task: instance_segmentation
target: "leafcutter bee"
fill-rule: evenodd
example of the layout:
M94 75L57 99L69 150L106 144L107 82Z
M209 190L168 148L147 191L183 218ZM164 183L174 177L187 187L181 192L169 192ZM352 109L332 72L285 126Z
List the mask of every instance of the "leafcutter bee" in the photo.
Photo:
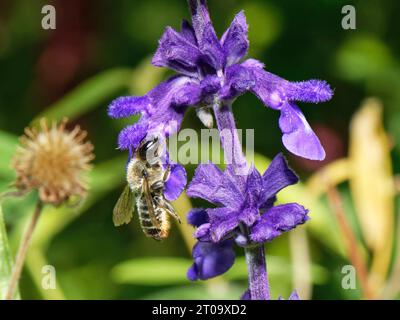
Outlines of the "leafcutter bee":
M170 174L170 165L165 168L160 156L162 146L158 138L153 138L149 140L143 140L130 161L127 167L127 181L128 183L116 204L113 213L113 221L115 226L119 226L129 223L133 216L135 201L140 223L140 224L145 235L154 239L160 241L168 237L170 227L169 216L173 216L180 223L182 222L169 201L165 199L164 192L164 185Z

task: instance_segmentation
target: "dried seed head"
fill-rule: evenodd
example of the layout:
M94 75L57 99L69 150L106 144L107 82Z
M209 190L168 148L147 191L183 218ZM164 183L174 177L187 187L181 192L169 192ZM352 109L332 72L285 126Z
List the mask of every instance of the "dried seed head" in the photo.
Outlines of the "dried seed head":
M73 196L83 197L86 195L87 187L84 175L90 168L90 161L94 158L92 144L85 141L87 133L77 126L71 131L67 131L65 127L67 121L65 120L59 124L53 123L49 129L45 119L41 119L39 130L27 128L25 130L25 135L21 137L19 145L13 160L13 166L17 174L15 186L19 191L28 192L37 188L41 202L52 204L57 206L68 200Z

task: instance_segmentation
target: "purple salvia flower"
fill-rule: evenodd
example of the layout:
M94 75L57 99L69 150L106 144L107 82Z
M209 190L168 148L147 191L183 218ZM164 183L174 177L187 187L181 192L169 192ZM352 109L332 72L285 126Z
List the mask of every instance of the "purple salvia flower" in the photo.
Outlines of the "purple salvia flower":
M292 229L308 220L308 210L295 203L274 206L276 195L281 189L298 182L298 178L288 166L284 156L280 154L274 159L262 177L255 168L251 168L246 178L246 182L243 186L238 179L243 178L234 173L231 165L224 172L212 164L200 165L196 170L194 177L187 190L188 196L204 199L218 207L207 209L193 209L188 216L188 222L196 227L195 237L199 240L198 246L207 244L215 252L219 250L218 245L234 239L239 246L249 247L271 241L282 233ZM234 262L230 260L224 265L225 268L212 271L208 270L208 275L218 275L227 270ZM201 252L196 249L195 261L200 261L210 254L210 249L201 256ZM228 244L224 244L224 249L227 250ZM199 264L195 262L194 266Z
M178 131L188 107L194 106L201 121L208 127L213 126L212 108L219 129L227 167L224 172L212 164L199 165L188 189L188 196L205 199L216 207L209 209L193 209L188 216L189 223L196 227L195 236L198 241L193 250L194 262L187 275L190 280L204 280L224 273L233 265L235 258L233 247L235 243L244 248L249 274L249 290L242 298L255 299L270 299L263 244L307 221L308 210L295 203L274 206L276 195L281 189L298 182L298 178L290 168L282 155L276 157L262 176L254 167L249 168L243 155L231 107L234 100L246 92L251 91L267 106L281 113L279 125L283 135L282 140L286 148L296 155L315 160L323 160L326 152L295 102L319 103L330 100L333 94L327 82L317 80L290 82L264 70L264 64L254 59L243 60L248 51L249 43L247 36L248 28L244 12L237 14L232 23L221 39L217 37L208 12L205 0L188 0L192 16L192 25L184 20L180 33L168 26L159 42L159 46L152 60L153 65L173 69L177 74L159 85L142 97L122 97L112 102L109 108L109 117L118 118L140 115L139 121L123 130L119 137L119 148L130 151L130 158L145 136L157 135L163 139ZM176 200L186 184L186 172L182 166L171 163L171 174L165 185L165 195L168 200ZM167 154L166 164L170 163Z
M304 222L308 219L307 215L308 211L298 204L293 203L274 206L276 195L281 189L297 183L298 179L294 172L289 168L283 155L279 154L274 159L262 177L253 166L246 177L246 182L243 186L238 179L243 177L236 174L230 164L224 172L213 164L205 164L199 165L192 180L187 189L187 193L190 197L204 199L218 207L205 210L209 221L201 225L207 225L210 238L212 242L218 242L230 235L240 233L238 229L241 224L249 228L250 240L257 243L264 243L272 240L283 232L287 231ZM193 215L204 213L197 211L192 213L189 222L195 219Z
M194 262L188 271L187 274L188 279L192 281L199 280L206 280L222 274L229 270L235 260L235 253L233 249L233 240L226 240L215 243L210 240L208 231L209 219L206 210L202 209L194 209L189 212L187 219L189 224L197 227L196 236L202 240L197 242L193 249L192 254Z
M294 290L290 295L288 299L289 300L301 300L296 290ZM277 298L279 299L277 300L286 300L281 296Z
M200 102L200 92L195 93L198 86L194 86L194 82L191 78L183 76L175 76L164 82L155 88L143 97L124 97L114 100L109 107L109 116L113 118L121 118L140 114L141 118L137 123L124 129L120 134L119 139L119 148L125 150L133 150L137 148L144 137L150 134L159 135L166 137L178 130L188 105L194 105Z
M246 290L242 296L241 295L241 300L252 300L251 295L249 290ZM289 300L300 300L300 298L296 290L294 290L290 295L288 299ZM281 296L280 297L279 295L278 300L286 300Z
M289 297L288 301L289 300L300 300L300 296L298 294L296 290L294 290Z
M199 280L206 280L215 277L228 271L233 264L235 259L235 253L233 249L233 240L227 240L216 243L211 242L208 236L208 231L209 219L206 210L202 209L194 209L189 212L187 217L188 223L198 228L197 231L197 236L206 241L199 241L193 248L192 254L194 262L188 271L187 274L188 279L192 281Z
M183 21L181 33L168 26L159 42L159 46L152 60L154 66L165 67L175 70L178 74L158 86L142 97L125 97L117 99L109 106L109 115L114 118L125 117L140 114L141 118L137 123L123 130L120 135L119 142L120 149L136 148L148 132L158 132L167 137L178 130L188 106L195 106L201 108L200 117L207 126L211 126L210 116L204 114L214 106L216 100L230 105L234 99L248 91L253 92L265 105L281 112L279 124L283 134L283 143L288 150L299 156L315 160L322 160L326 157L324 149L300 110L295 103L296 101L314 103L328 101L332 96L332 91L326 81L312 80L301 82L290 82L264 70L264 65L259 61L252 59L241 62L248 52L249 44L247 36L248 28L244 12L238 13L230 26L220 40L216 35L204 0L190 0L193 28L188 21Z

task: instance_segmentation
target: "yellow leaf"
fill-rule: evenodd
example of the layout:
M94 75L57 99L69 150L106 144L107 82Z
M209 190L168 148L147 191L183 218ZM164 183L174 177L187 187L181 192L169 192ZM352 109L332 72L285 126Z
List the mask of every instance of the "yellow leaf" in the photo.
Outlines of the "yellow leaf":
M354 202L364 238L368 246L373 251L373 257L371 269L371 285L376 290L380 290L386 277L390 263L392 248L394 225L394 198L395 194L390 153L390 144L382 123L382 114L383 106L379 100L371 98L365 101L361 108L353 118L350 129L350 145L349 156L351 163L350 185Z

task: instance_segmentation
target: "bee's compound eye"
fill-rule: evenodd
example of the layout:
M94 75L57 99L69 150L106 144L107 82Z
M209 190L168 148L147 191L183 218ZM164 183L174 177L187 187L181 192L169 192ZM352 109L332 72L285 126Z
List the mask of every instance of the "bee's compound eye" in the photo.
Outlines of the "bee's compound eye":
M157 144L158 140L158 138L154 138L150 140L149 140L144 143L143 148L144 150L148 150L152 148L153 146Z
M138 150L139 156L139 157L143 159L147 159L149 157L159 156L157 154L158 145L156 139L151 139L153 140L144 141Z

